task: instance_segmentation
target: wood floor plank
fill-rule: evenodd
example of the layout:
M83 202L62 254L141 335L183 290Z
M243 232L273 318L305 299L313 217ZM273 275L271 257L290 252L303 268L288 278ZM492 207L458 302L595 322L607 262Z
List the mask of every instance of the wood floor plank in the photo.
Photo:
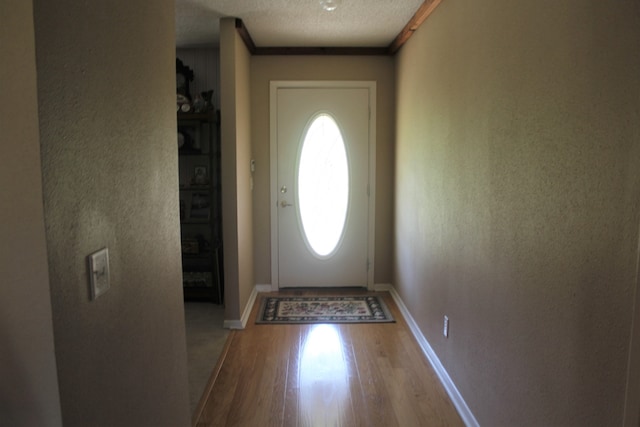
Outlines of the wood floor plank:
M235 371L238 365L234 366L230 357L225 357L217 377L209 392L209 396L203 408L201 417L197 422L198 427L215 426L221 426L226 425L226 418L234 396L236 388L238 384L235 377ZM233 332L230 336L230 338L234 336ZM230 347L227 356L232 348ZM224 393L219 392L224 389Z
M293 426L297 425L298 416L299 392L299 380L298 371L299 357L301 345L301 328L287 328L287 332L289 339L289 344L288 348L282 350L288 354L288 358L286 367L287 373L285 388L285 394L283 400L283 425L288 426ZM286 325L281 326L286 327Z
M292 325L255 325L254 321L259 303L254 306L249 322L244 330L234 332L233 338L196 426L321 426L328 425L351 426L396 426L431 425L462 426L462 421L388 293L381 294L397 323L377 324ZM282 291L278 295L358 294L364 291L330 289Z
M367 425L374 425L397 426L398 424L392 409L390 398L380 367L378 363L378 359L381 354L380 347L380 338L376 332L380 328L371 328L379 325L362 325L368 327L360 329L360 333L356 334L352 337L363 393L363 406L360 410Z
M300 356L299 371L300 396L298 405L300 413L299 418L302 426L331 425L354 425L355 421L351 399L348 359L343 343L340 329L341 325L320 324L307 326L304 331Z
M262 389L264 394L269 396L269 406L265 408L267 412L266 425L273 426L278 426L283 425L285 400L289 362L291 351L286 351L291 342L290 331L284 328L279 328L277 332L277 339L272 339L270 348L265 350L265 354L268 362L267 366L272 375L263 375L263 384Z

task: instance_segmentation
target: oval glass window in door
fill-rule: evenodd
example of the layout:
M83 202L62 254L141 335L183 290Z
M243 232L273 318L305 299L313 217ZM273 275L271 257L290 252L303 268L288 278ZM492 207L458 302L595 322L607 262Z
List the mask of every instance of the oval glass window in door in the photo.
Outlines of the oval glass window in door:
M303 139L298 170L298 192L299 210L304 237L309 246L317 256L326 257L336 250L344 231L348 208L349 194L349 170L344 140L338 125L331 115L322 112L313 119L307 129Z

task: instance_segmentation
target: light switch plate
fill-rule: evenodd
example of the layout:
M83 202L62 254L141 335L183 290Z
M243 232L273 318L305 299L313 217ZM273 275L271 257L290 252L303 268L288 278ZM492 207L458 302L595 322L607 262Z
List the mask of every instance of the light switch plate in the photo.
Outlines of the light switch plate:
M443 333L444 337L448 338L449 332L449 320L448 316L445 315L444 318L444 322Z
M88 256L89 258L89 268L90 290L90 294L91 300L94 300L109 290L110 286L109 261L108 250L106 247Z

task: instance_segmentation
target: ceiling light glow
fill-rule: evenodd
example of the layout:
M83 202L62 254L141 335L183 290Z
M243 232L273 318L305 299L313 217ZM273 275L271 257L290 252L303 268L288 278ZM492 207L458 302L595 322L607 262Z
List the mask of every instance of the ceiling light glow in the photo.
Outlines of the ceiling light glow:
M322 7L325 11L327 11L331 12L336 10L340 4L341 0L321 0L320 3Z

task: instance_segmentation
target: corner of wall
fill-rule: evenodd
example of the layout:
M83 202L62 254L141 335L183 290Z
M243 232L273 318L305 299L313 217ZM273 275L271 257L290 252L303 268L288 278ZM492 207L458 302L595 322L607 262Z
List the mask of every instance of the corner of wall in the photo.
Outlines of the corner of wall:
M0 347L0 397L0 425L35 425L62 426L59 386L55 352L43 206L42 201L42 183L37 94L37 81L32 0L8 0L0 3L0 25L3 41L0 45L0 74L3 80L0 89L0 125L3 141L0 145L0 238L2 245L0 253L0 333L2 340Z
M243 310L242 316L238 319L234 320L235 319L224 320L223 327L229 329L244 329L248 322L249 318L257 297L259 291L257 284L253 289L245 306Z
M249 166L251 157L250 92L250 55L235 28L235 18L222 18L220 24L221 101L222 175L222 196L225 281L226 317L232 319L241 317L241 308L249 302L254 284L253 245L253 219L251 177Z

